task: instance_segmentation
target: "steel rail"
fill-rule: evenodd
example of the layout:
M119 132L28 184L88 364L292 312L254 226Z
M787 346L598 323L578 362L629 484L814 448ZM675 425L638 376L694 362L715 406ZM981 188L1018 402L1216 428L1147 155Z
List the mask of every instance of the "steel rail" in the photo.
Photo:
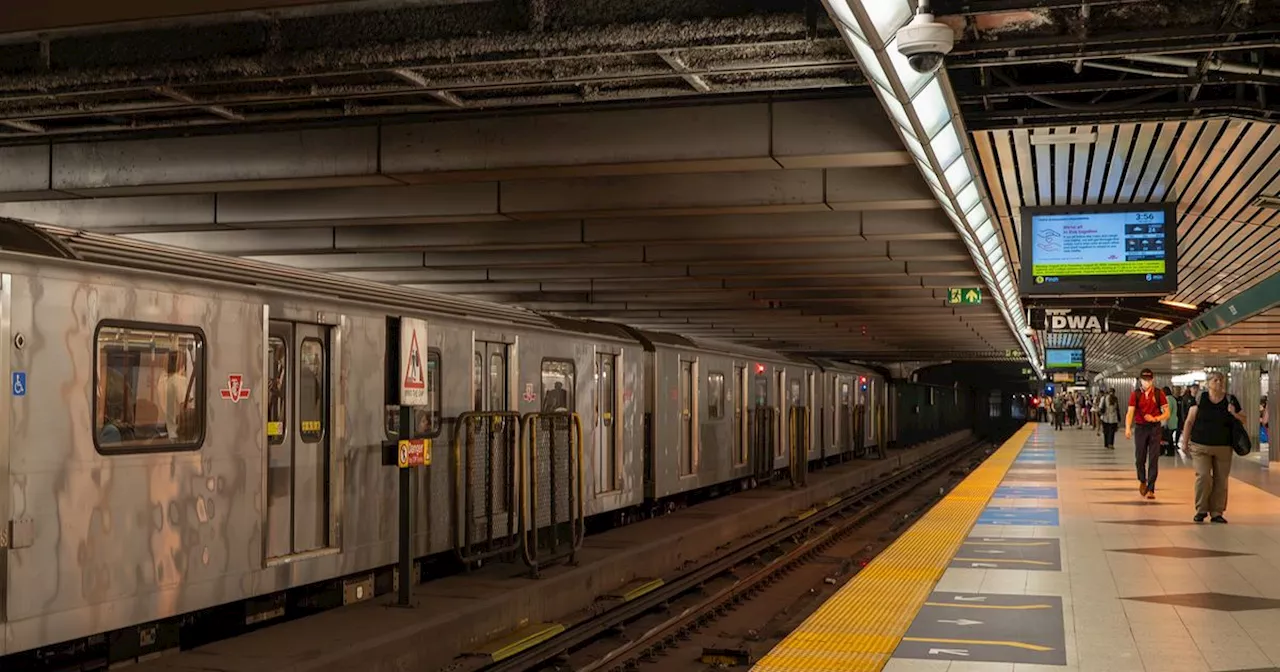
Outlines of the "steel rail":
M850 531L922 482L938 475L982 445L982 440L968 441L942 455L923 459L880 480L849 493L812 515L798 519L772 532L684 573L656 590L570 627L558 636L507 659L479 668L485 672L508 672L535 669L663 605L764 552L858 506L862 507L856 513L811 538L747 577L734 581L730 586L654 627L577 672L604 670L621 663L635 652L647 649L712 613L721 605L743 594Z

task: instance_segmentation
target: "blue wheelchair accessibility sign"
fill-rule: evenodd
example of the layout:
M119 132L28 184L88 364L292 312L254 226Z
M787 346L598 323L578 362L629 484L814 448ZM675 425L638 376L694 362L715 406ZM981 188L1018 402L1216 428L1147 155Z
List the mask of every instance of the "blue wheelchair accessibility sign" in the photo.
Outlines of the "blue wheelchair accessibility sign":
M12 392L14 396L25 396L27 390L26 383L26 376L25 372L13 372L12 377Z

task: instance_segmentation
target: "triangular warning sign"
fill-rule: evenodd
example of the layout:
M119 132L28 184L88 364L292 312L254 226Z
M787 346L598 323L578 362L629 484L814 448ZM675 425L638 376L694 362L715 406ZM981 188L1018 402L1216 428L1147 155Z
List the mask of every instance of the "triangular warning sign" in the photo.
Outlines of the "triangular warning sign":
M404 389L409 390L425 390L425 381L424 370L420 354L416 331L414 331L412 337L403 385Z

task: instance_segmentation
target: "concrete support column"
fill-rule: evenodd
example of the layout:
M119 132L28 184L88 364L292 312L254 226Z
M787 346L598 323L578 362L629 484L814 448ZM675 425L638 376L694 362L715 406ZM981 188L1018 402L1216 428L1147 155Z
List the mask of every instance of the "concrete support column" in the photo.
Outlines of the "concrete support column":
M1259 439L1259 427L1257 416L1261 393L1261 377L1262 367L1260 363L1254 362L1231 362L1228 383L1230 392L1236 396L1243 408L1246 419L1245 425L1251 439L1256 445Z

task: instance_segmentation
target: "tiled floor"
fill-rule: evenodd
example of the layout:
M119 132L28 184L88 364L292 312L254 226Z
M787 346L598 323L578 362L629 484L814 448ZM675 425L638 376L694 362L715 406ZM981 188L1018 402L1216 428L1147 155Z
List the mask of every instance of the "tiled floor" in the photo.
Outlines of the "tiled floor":
M1057 508L1059 526L975 525L969 537L1055 537L1061 540L1062 571L949 568L935 589L938 593L1043 595L1062 597L1066 666L895 658L884 669L888 672L932 671L961 672L1037 672L1051 670L1185 672L1215 670L1280 670L1280 498L1241 479L1231 479L1226 525L1193 523L1193 469L1184 457L1162 458L1156 501L1139 498L1130 442L1118 437L1116 451L1105 450L1092 431L1069 429L1058 431L1042 424L1023 452L1053 450L1056 480L1035 481L1033 472L1052 466L1040 461L1018 461L1003 484L1023 490L1056 486L1059 498L997 498L989 503L995 507ZM937 645L938 657L955 657L962 644ZM1242 478L1250 479L1254 465L1236 464ZM1022 633L1021 641L1036 641L1035 633Z

